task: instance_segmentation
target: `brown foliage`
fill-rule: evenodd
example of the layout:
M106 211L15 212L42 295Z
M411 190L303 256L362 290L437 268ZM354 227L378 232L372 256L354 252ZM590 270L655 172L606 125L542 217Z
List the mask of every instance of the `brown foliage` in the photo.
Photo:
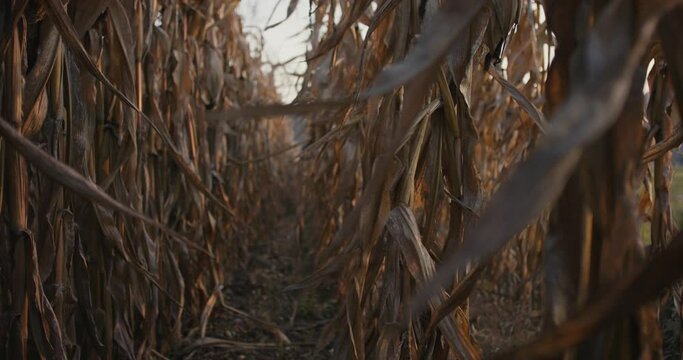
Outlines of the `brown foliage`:
M653 240L669 257L678 251L668 203L671 161L668 151L680 144L673 122L670 82L675 90L679 79L674 73L679 63L672 37L677 1L536 2L532 1L385 1L365 9L366 17L353 16L370 27L365 35L341 22L311 53L308 81L301 92L308 98L322 97L330 86L339 94L353 94L356 88L367 88L339 119L322 130L311 128L312 140L325 139L325 146L314 163L310 192L325 200L319 204L328 214L315 214L324 228L309 227L320 238L320 270L300 285L335 277L343 305L322 341L332 340L338 358L481 358L481 354L469 335L467 302L462 300L462 292L473 287L481 271L543 272L545 276L546 328L555 330L527 346L502 356L535 357L564 353L579 358L637 358L662 355L654 308L642 304L681 277L655 258L646 266L640 232L641 213L637 207L638 183L655 181ZM337 10L321 0L316 8L317 18L333 17ZM341 1L342 20L356 13L359 2ZM650 95L647 115L642 91L651 59L655 65L649 73ZM423 250L410 254L400 248L406 237ZM635 279L657 285L636 295ZM416 264L428 264L435 277L421 275ZM657 158L653 174L646 165ZM614 301L619 296L629 297L627 303ZM361 85L343 80L361 78ZM443 300L450 311L439 311ZM324 72L324 84L314 76ZM334 131L334 139L319 136ZM340 38L339 31L348 28L346 37ZM311 206L313 196L302 202ZM511 251L514 263L506 263Z
M0 354L18 358L145 358L174 353L181 356L201 347L274 348L276 344L253 344L207 336L207 323L217 303L256 323L286 344L289 339L275 325L224 304L220 290L226 276L246 253L246 245L274 221L276 208L296 194L300 242L315 253L318 269L290 290L330 281L337 286L339 310L320 337L318 346L339 359L479 359L491 353L473 337L468 299L485 277L518 272L525 278L543 274L544 328L537 338L492 356L500 358L653 358L681 355L680 342L661 335L658 312L669 300L682 273L683 235L676 230L670 207L673 150L683 141L679 111L683 98L683 58L679 36L683 6L676 0L533 1L529 0L310 0L311 46L297 101L279 106L271 81L251 54L234 9L238 1L108 0L11 0L1 5L0 141L2 238L0 249ZM285 125L253 118L297 115L293 121L307 124L303 143L292 143ZM643 221L652 222L649 251L640 235ZM298 156L272 162L272 157L293 149ZM300 1L290 0L287 18Z
M258 222L262 201L270 197L268 184L278 177L278 170L265 161L251 163L251 159L281 148L286 142L270 144L272 123L222 117L209 122L206 110L228 110L255 103L277 101L271 79L260 71L260 62L252 58L239 18L234 11L237 1L195 2L120 0L75 1L35 0L2 2L0 13L3 34L0 38L2 54L0 144L3 171L0 211L3 217L0 259L0 358L147 358L189 345L197 335L204 337L205 322L227 270L239 265L246 243L263 223ZM254 177L261 178L261 186L255 186Z

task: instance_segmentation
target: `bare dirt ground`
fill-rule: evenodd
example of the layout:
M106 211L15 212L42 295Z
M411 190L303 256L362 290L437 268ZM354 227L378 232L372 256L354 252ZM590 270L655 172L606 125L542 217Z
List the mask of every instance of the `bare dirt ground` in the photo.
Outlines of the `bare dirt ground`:
M470 297L470 318L473 337L481 347L485 357L499 351L508 349L514 345L522 344L530 340L540 331L542 323L542 302L540 294L541 285L539 277L525 281L515 276L495 279L489 275L480 280L479 286Z
M335 287L328 286L296 291L285 291L286 287L301 280L312 268L312 256L305 256L300 253L296 235L295 223L293 219L284 219L281 225L274 228L270 237L249 248L250 257L247 267L236 272L225 285L223 293L226 305L235 308L269 324L243 316L230 309L217 305L209 322L206 334L208 338L228 340L215 346L207 345L181 357L185 359L328 359L324 351L316 351L317 339L328 320L332 318L336 310Z
M206 334L208 341L189 353L173 355L183 359L284 359L329 359L329 349L316 350L316 343L326 324L335 314L337 307L336 289L332 285L299 291L285 291L285 287L300 280L313 270L312 256L300 253L293 219L285 219L280 226L273 229L271 236L249 250L251 257L246 268L236 272L225 286L223 293L226 305L244 312L250 316L241 315L230 309L217 305L208 323ZM532 338L539 330L541 321L540 302L538 281L524 282L513 276L496 279L489 275L480 279L480 285L470 298L470 311L473 337L480 345L485 356ZM261 320L253 321L250 317Z

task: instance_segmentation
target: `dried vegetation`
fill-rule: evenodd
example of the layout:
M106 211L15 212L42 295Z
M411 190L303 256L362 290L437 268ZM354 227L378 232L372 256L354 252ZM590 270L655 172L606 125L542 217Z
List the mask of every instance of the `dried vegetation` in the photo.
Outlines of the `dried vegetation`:
M683 141L679 109L683 101L683 2L675 0L364 0L310 1L310 49L299 95L292 105L278 105L273 83L253 57L234 9L238 1L162 0L10 0L0 7L1 184L0 303L0 353L10 358L120 358L191 357L206 348L223 348L271 357L297 351L282 327L227 304L221 290L237 271L247 271L250 251L275 229L284 229L299 253L295 266L285 265L290 294L324 284L335 286L336 313L322 332L314 334L320 357L346 359L462 359L497 358L640 359L681 357L681 288L675 282L683 276L683 233L678 233L671 211L672 151ZM268 344L206 336L215 306L256 324L273 338ZM503 332L491 329L507 320L514 323ZM286 253L273 243L268 253ZM283 116L296 124L292 133Z
M225 282L224 275L241 262L247 243L264 226L261 204L270 198L278 168L253 159L281 146L270 133L278 129L274 122L208 121L207 110L234 108L255 101L275 102L277 98L271 79L261 72L259 61L253 58L233 1L198 2L118 0L40 1L3 1L0 6L1 92L3 101L0 122L2 165L2 238L0 249L0 358L147 358L174 350L183 343L200 337L206 325L201 313L216 304L215 290Z

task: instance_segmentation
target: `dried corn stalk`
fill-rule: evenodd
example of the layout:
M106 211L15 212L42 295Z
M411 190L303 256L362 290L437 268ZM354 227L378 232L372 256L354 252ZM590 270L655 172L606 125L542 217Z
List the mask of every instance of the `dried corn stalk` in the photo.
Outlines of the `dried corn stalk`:
M112 0L49 0L11 1L0 4L0 62L2 137L0 150L2 169L0 212L3 216L0 261L0 358L145 358L179 349L200 328L200 314L217 286L223 284L228 270L245 258L246 243L261 226L269 226L259 220L264 200L270 198L280 171L266 160L251 161L275 150L286 142L270 142L273 132L284 133L272 123L236 118L207 119L207 110L227 110L258 102L272 102L278 99L270 77L262 73L259 60L253 58L236 11L237 1Z
M317 206L315 214L303 215L309 236L320 239L319 270L299 285L303 286L334 277L338 283L341 305L320 344L332 343L337 358L480 358L481 353L469 334L467 297L482 270L521 272L527 278L544 264L547 333L537 341L505 355L522 358L560 354L582 358L659 356L662 346L653 306L639 306L658 294L654 286L635 296L633 279L648 281L659 275L658 290L680 277L680 271L655 275L682 255L674 235L668 202L671 160L666 153L680 143L666 88L680 86L678 44L662 28L670 25L678 1L469 1L465 0L421 1L364 1L314 2L312 50L300 99L355 96L352 106L309 118L310 178L300 203ZM639 184L652 175L656 190L652 230L664 255L649 261L640 238ZM642 89L649 71L656 84L646 114ZM588 314L596 315L582 333L569 319L589 319ZM631 296L627 307L615 307L615 294ZM436 275L417 271L420 263L436 267ZM409 253L401 247L407 237L418 251ZM656 158L655 173L645 172L643 167ZM646 65L655 58L654 71ZM672 73L656 74L670 67ZM627 332L637 325L641 331Z

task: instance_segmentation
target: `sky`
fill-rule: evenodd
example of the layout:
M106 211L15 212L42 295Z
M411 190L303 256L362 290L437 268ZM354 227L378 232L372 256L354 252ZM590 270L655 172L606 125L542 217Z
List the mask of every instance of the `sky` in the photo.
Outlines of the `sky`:
M261 35L263 36L263 49L262 55L265 60L271 63L281 63L298 56L299 58L282 67L277 67L274 71L275 82L279 92L285 102L293 100L297 92L296 84L297 78L291 74L302 73L306 68L304 59L307 47L308 34L307 27L309 23L308 14L308 1L300 1L291 17L286 21L276 27L264 31L268 24L268 20L275 8L270 24L276 23L285 18L290 0L241 0L237 10L243 19L244 31L254 35L249 38L252 43L252 50L260 48L259 40Z

